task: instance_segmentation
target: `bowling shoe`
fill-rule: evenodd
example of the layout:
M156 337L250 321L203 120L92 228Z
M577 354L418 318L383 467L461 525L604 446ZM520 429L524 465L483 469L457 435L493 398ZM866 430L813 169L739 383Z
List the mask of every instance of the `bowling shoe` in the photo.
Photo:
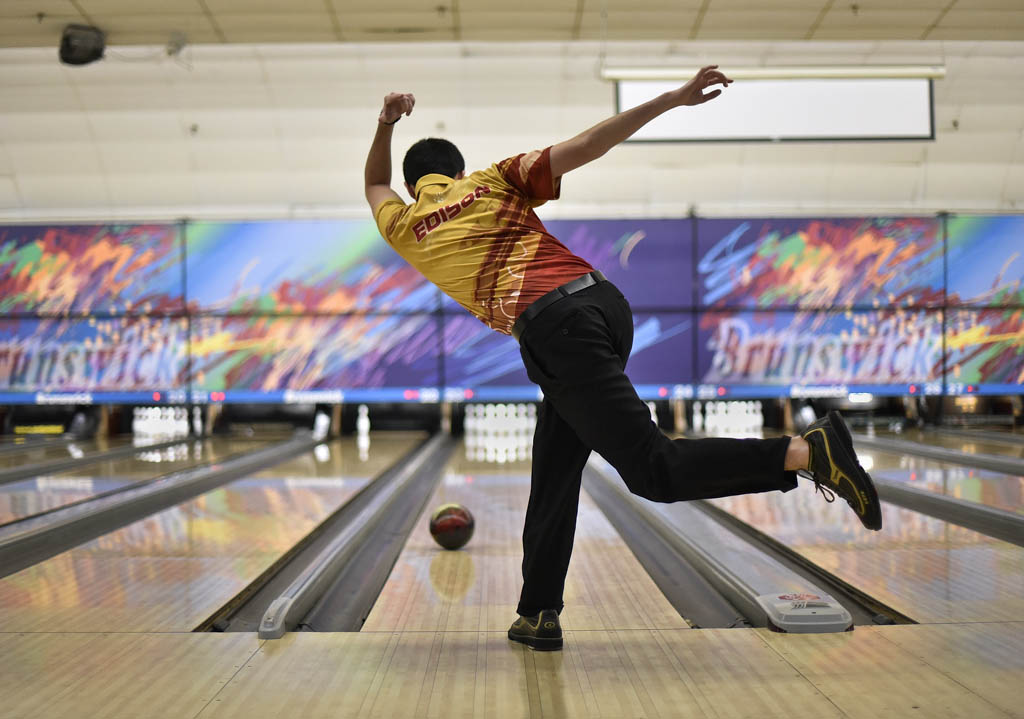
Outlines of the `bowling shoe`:
M830 410L826 416L810 424L802 436L808 443L810 450L809 469L800 473L813 480L828 502L832 502L837 494L847 502L867 529L878 530L882 529L882 519L880 505L876 490L869 475L862 468L857 460L849 430L839 413Z
M508 631L508 638L513 641L520 642L536 650L547 651L560 650L563 645L562 634L557 610L543 610L538 615L531 617L520 616Z

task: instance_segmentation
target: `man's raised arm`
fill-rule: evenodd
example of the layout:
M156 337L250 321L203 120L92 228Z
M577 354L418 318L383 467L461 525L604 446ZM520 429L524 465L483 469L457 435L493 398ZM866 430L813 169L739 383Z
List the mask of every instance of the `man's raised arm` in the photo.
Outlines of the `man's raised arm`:
M391 189L391 142L393 131L393 126L403 114L410 115L415 103L414 95L407 93L391 93L384 99L384 106L378 118L378 126L366 162L364 174L365 196L372 210L389 199L402 199Z
M718 83L725 87L733 81L717 70L717 64L703 68L685 85L608 119L600 123L569 140L557 144L552 147L550 156L551 174L556 178L602 156L609 150L625 140L654 118L675 107L701 104L719 96L723 90L717 89L705 94L704 90Z

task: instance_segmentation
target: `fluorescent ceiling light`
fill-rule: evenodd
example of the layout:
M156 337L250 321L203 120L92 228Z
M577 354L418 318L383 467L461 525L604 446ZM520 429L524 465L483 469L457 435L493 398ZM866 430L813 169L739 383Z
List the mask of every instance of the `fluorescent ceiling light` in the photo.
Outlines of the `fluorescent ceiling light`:
M945 67L940 65L868 65L854 66L845 66L742 67L725 68L724 72L733 80L808 79L876 79L895 78L940 79L945 77ZM605 80L689 80L699 68L643 67L602 67L601 78Z

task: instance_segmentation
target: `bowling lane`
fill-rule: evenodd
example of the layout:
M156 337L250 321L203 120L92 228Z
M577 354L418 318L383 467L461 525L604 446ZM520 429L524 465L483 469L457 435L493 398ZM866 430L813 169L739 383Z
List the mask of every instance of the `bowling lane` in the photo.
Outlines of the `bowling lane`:
M969 430L962 431L962 436L956 436L946 433L938 433L933 431L914 429L897 432L893 432L889 430L876 429L874 436L880 439L892 439L917 442L926 445L959 451L972 454L983 454L1020 459L1024 459L1024 443L1016 443L993 441L986 438L971 436Z
M81 468L0 486L0 525L9 522L85 499L101 493L121 488L204 463L223 459L233 454L256 450L266 443L250 439L214 438L202 441L188 441L165 449L146 452L130 457L89 464Z
M828 505L810 482L801 480L799 488L786 494L777 492L716 499L712 502L794 550L820 566L921 623L1016 621L1024 610L1024 549L900 507L882 503L884 529L876 533L863 528L842 499Z
M861 462L873 477L906 484L921 489L1007 511L1024 513L1024 477L999 473L994 471L938 461L912 455L889 452L858 446L857 453Z
M0 632L175 632L190 631L264 571L290 547L377 474L423 440L424 434L374 434L364 454L356 439L336 441L144 519L0 580Z
M524 459L500 463L468 459L464 443L458 447L444 472L440 485L429 500L378 599L361 630L365 632L468 631L505 631L513 620L521 586L521 536L529 492L530 462ZM573 558L567 578L562 626L569 630L684 629L689 625L678 615L585 491L581 496ZM462 550L444 551L434 543L428 528L429 517L437 506L453 501L464 505L475 515L475 535Z
M23 450L0 454L0 471L48 461L78 457L129 444L132 440L130 436L124 436L113 438L97 438L69 443L49 443L39 446L27 446Z

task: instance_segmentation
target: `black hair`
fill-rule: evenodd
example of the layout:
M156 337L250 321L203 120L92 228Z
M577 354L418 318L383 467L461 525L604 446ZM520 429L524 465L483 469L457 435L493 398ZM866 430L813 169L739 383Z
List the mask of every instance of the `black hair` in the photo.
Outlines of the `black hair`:
M453 178L465 169L465 162L458 148L450 141L438 138L425 138L412 145L407 152L403 161L403 172L405 180L412 188L425 175L434 173L443 175Z

